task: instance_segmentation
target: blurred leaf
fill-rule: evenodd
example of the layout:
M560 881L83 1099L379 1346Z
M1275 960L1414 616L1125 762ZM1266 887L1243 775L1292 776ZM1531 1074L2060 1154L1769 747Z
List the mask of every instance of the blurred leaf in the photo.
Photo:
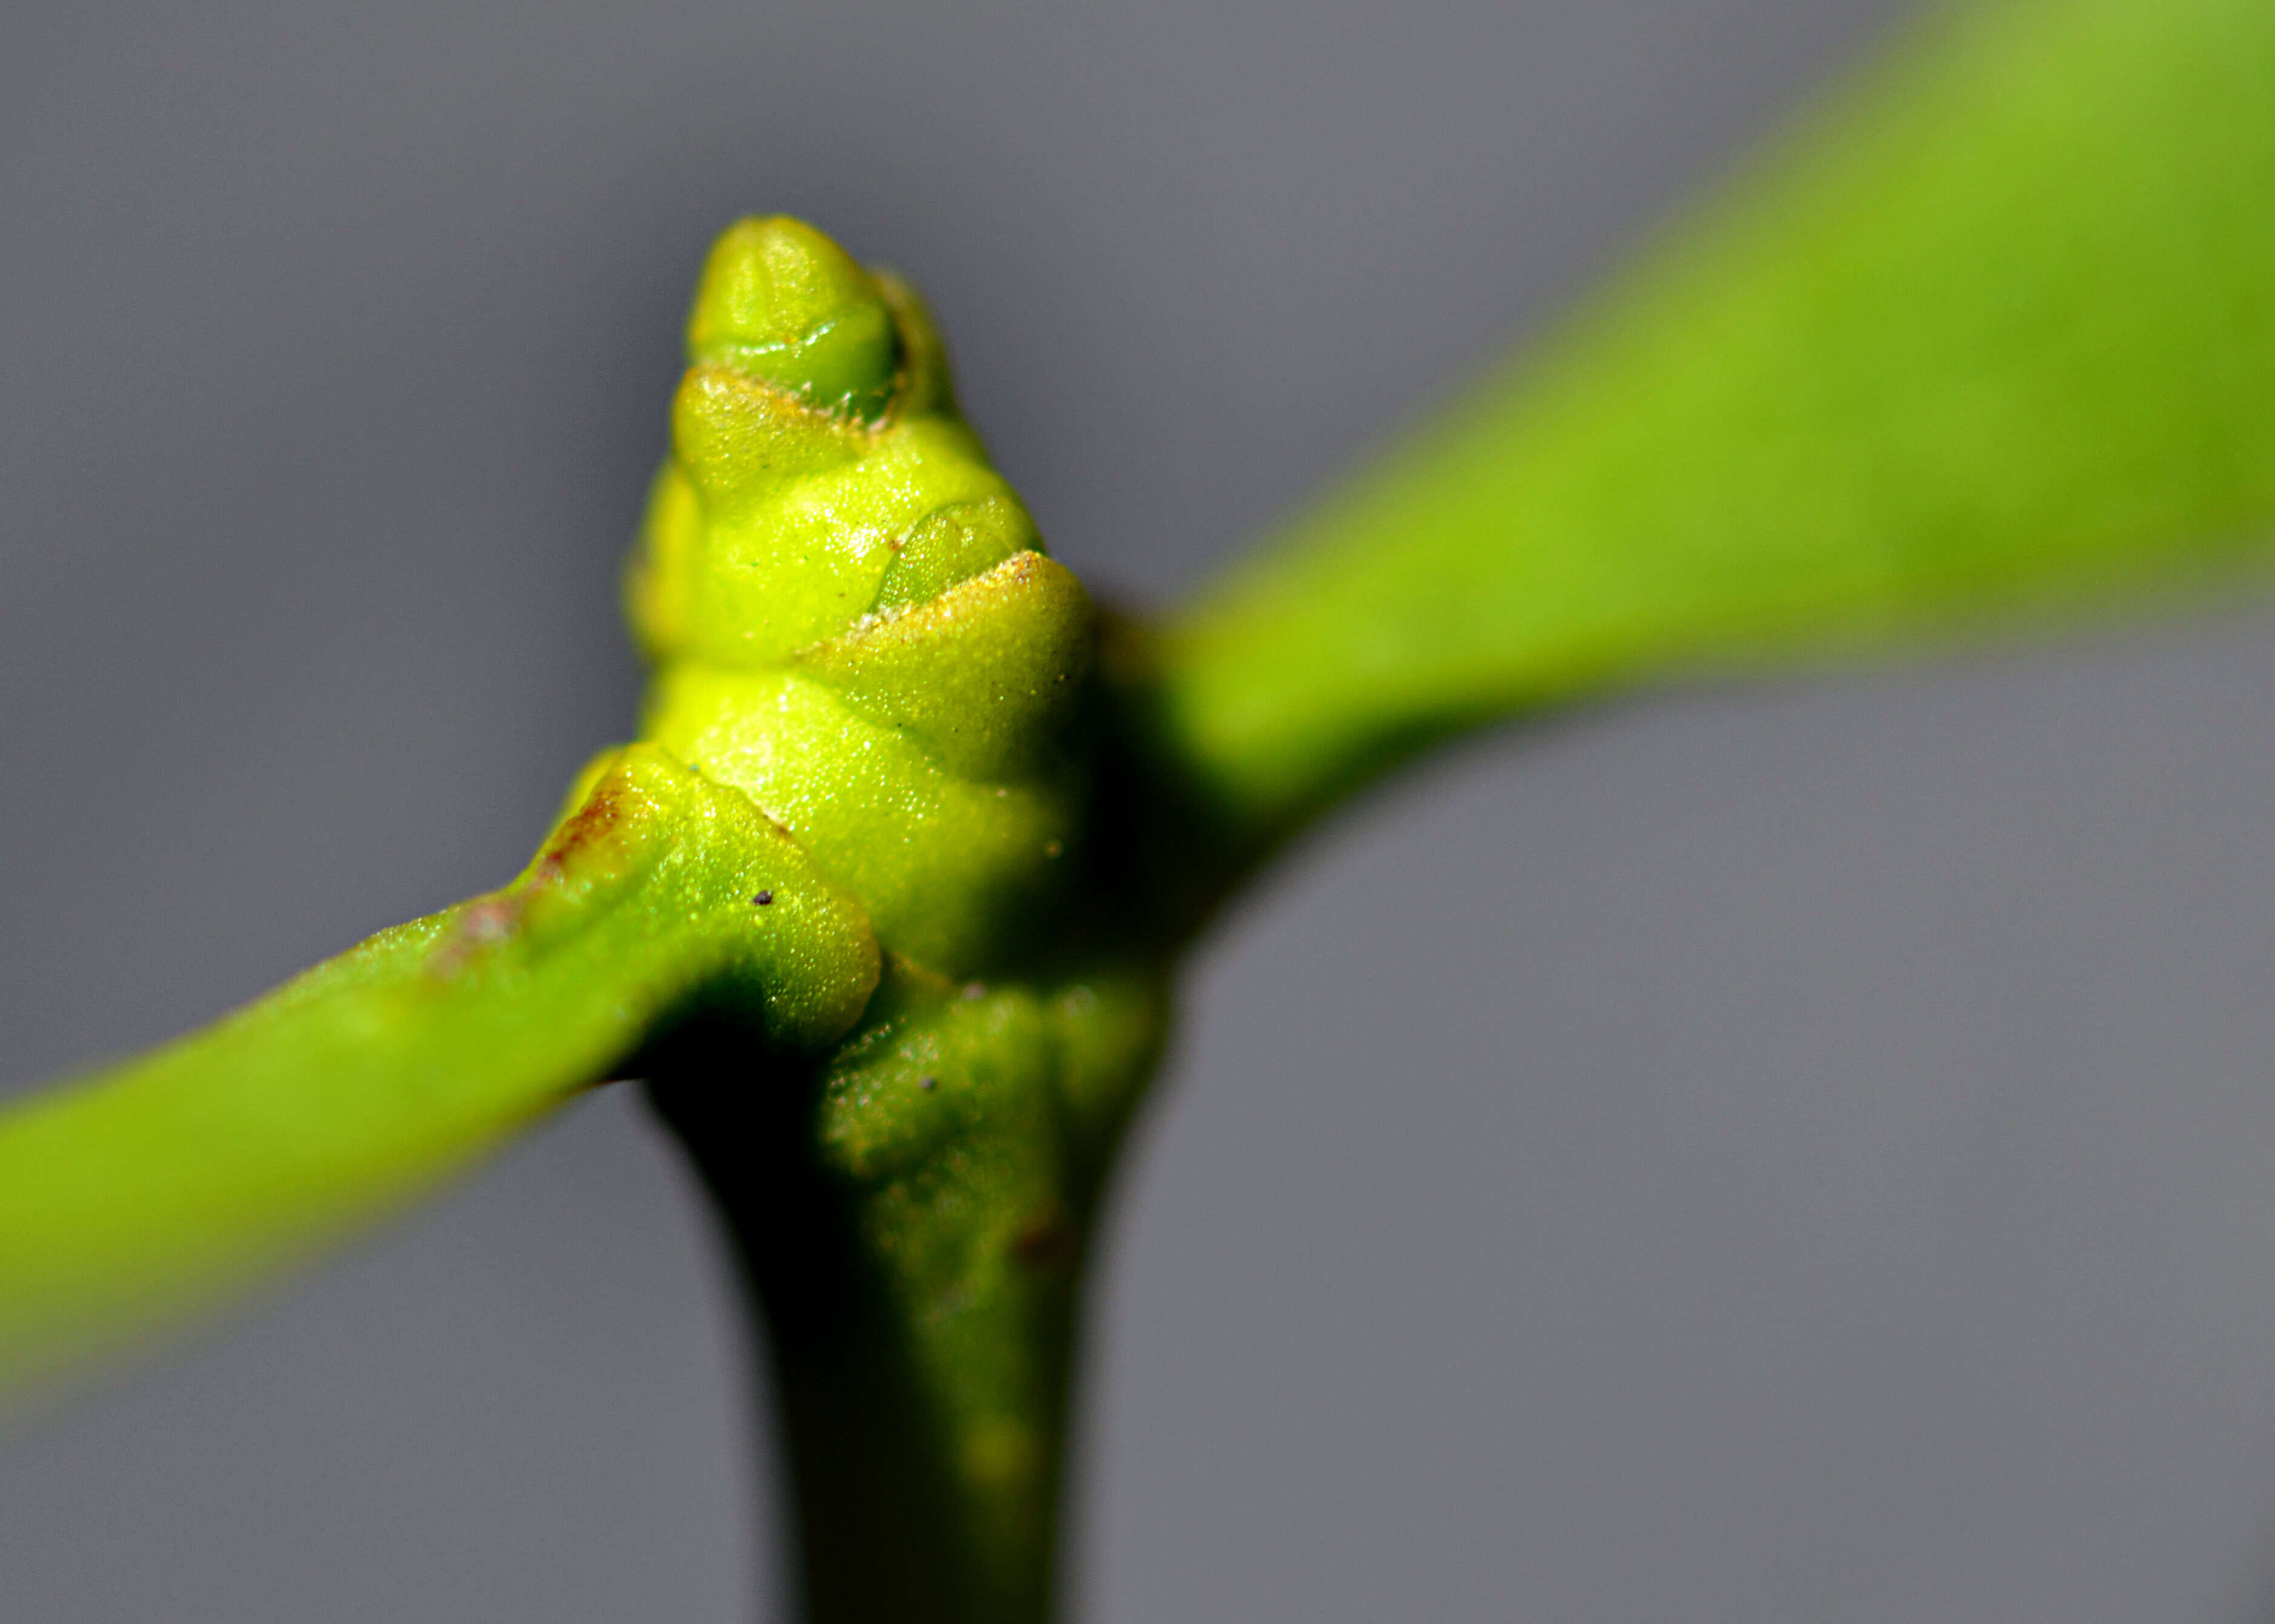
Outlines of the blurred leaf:
M1189 765L1207 812L1251 850L1394 759L1452 729L1616 684L2136 602L2258 556L2275 517L2275 8L2260 0L2088 0L2012 4L1936 19L1571 326L1547 351L1440 416L1233 575L1173 627L1158 650L1160 744Z
M811 1046L835 1038L858 1015L879 973L865 920L743 796L712 785L649 746L608 759L537 861L510 888L375 936L238 1013L162 1049L0 1113L0 1395L208 1303L431 1188L632 1054L656 1023L699 996L736 997L776 1040Z

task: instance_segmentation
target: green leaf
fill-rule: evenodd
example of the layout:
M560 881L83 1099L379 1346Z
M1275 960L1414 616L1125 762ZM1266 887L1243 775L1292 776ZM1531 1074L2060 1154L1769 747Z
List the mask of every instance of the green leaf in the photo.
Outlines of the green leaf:
M2275 8L2260 0L2085 0L2011 4L1936 20L1568 328L1560 341L1425 427L1177 620L1152 653L1156 748L1185 765L1204 813L1251 854L1338 794L1425 742L1487 720L1636 680L1835 653L2164 596L2260 555L2275 517Z
M0 1395L209 1303L427 1190L630 1057L659 1023L699 1000L736 1004L781 1046L816 1049L849 1028L876 984L880 963L865 915L739 793L711 784L654 746L638 746L597 761L571 811L526 872L507 889L382 933L213 1026L153 1054L0 1113Z

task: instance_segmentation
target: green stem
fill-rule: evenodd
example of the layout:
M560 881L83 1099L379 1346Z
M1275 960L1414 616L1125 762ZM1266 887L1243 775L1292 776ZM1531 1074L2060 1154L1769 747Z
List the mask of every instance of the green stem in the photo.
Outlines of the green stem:
M1066 1430L1083 1272L1111 1150L1157 1054L1167 1006L1158 973L1100 965L1016 983L954 986L897 964L855 1035L826 1063L797 1075L754 1079L740 1039L725 1026L684 1034L651 1072L658 1109L687 1144L724 1218L773 1353L797 1507L800 1582L813 1624L1041 1624L1053 1612Z

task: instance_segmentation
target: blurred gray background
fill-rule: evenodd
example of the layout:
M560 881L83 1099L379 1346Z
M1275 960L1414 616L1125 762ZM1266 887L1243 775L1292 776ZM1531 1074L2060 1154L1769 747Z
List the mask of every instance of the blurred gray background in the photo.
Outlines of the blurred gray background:
M1092 1620L2244 1620L2275 1605L2275 625L2239 616L1953 667L1650 699L1485 743L1371 801L1288 861L1195 968L1182 1046L1130 1167L1098 1316L1075 1590ZM1081 13L969 6L291 5L238 2L13 11L0 57L0 1084L12 1088L189 1026L359 936L509 876L587 750L628 732L637 680L614 611L616 565L661 434L682 306L707 237L737 211L794 209L920 279L956 344L967 404L1064 558L1127 601L1167 602L1362 449L1553 313L1902 13L1896 0L1651 0L1402 6L1188 0ZM0 1451L0 1616L70 1621L730 1620L778 1611L782 1558L731 1297L699 1204L633 1098L582 1106L468 1186L310 1280L47 1420Z

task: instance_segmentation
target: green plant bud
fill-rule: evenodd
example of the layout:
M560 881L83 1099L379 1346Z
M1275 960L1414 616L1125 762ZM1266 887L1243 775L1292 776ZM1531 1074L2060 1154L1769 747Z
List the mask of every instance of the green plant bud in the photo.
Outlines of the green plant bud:
M795 400L729 367L706 364L693 367L686 374L672 404L672 429L676 457L713 511L728 513L761 502L790 480L850 465L861 454L860 434L836 419L800 406Z
M941 508L914 526L896 547L896 555L881 580L875 607L881 611L924 601L1021 552L1036 549L1039 543L1033 525L1022 506L1007 494Z
M881 418L892 396L900 363L897 326L875 280L829 238L800 221L775 216L742 220L723 233L708 256L687 326L687 351L690 363L723 366L785 390L809 405L867 423Z
M640 544L627 570L624 595L626 616L643 657L654 663L685 646L689 632L690 594L695 555L706 538L706 523L699 495L684 467L675 459L667 462L651 483L640 528Z
M1017 948L1061 891L1079 823L1082 776L1067 739L1074 706L1090 668L1093 634L1091 605L1069 571L1030 551L900 615L874 617L775 668L746 671L678 661L658 673L645 733L718 780L741 787L812 852L832 879L864 901L882 942L947 974L971 974Z
M675 413L677 469L694 497L673 491L651 513L630 596L636 616L652 604L669 617L640 625L641 639L661 657L687 657L747 668L775 663L889 605L881 603L888 575L913 540L918 542L926 586L940 591L1000 561L989 547L935 548L925 526L941 510L1015 501L1002 479L987 467L970 431L951 419L901 420L848 454L822 419L820 441L743 409L758 389L692 374Z
M786 1144L773 1141L765 1069L699 1029L652 1075L655 1099L728 1211L753 1283L769 1302L809 1538L803 1566L814 1618L1037 1624L1046 1616L1077 1280L1109 1153L1159 1051L1168 1016L1164 967L1104 954L1093 917L1069 909L1092 806L1087 737L1099 618L1076 577L1047 556L1032 518L956 413L942 345L916 294L883 273L867 283L893 320L898 363L891 398L866 420L823 410L716 336L792 330L859 283L850 261L802 226L746 222L715 253L692 326L692 367L673 405L673 455L653 487L626 600L654 670L642 736L768 818L863 914L884 954L879 990L818 1078L821 1091ZM780 243L791 242L819 292L773 271ZM785 1226L776 1190L820 1194Z
M1093 655L1094 631L1091 603L1072 572L1034 551L1021 551L981 576L968 579L898 615L880 615L794 657L791 669L834 686L853 708L918 742L945 769L969 778L988 780L1024 776L1048 767L1034 752L1057 740Z
M898 383L898 410L910 414L955 414L956 411L944 343L923 298L910 283L888 269L880 268L873 271L881 294L894 315L903 366Z
M640 641L658 667L646 711L645 735L718 782L744 790L866 908L884 947L943 974L971 975L1016 953L1047 925L1071 863L1085 779L1072 727L1092 663L1093 615L1078 582L1046 557L1031 517L955 412L942 349L918 298L897 280L865 272L812 228L777 219L738 223L713 252L689 330L692 365L673 402L673 454L653 489L626 599ZM892 391L870 423L819 408L814 393L749 364L750 355L782 356L857 304L883 313L891 326Z

